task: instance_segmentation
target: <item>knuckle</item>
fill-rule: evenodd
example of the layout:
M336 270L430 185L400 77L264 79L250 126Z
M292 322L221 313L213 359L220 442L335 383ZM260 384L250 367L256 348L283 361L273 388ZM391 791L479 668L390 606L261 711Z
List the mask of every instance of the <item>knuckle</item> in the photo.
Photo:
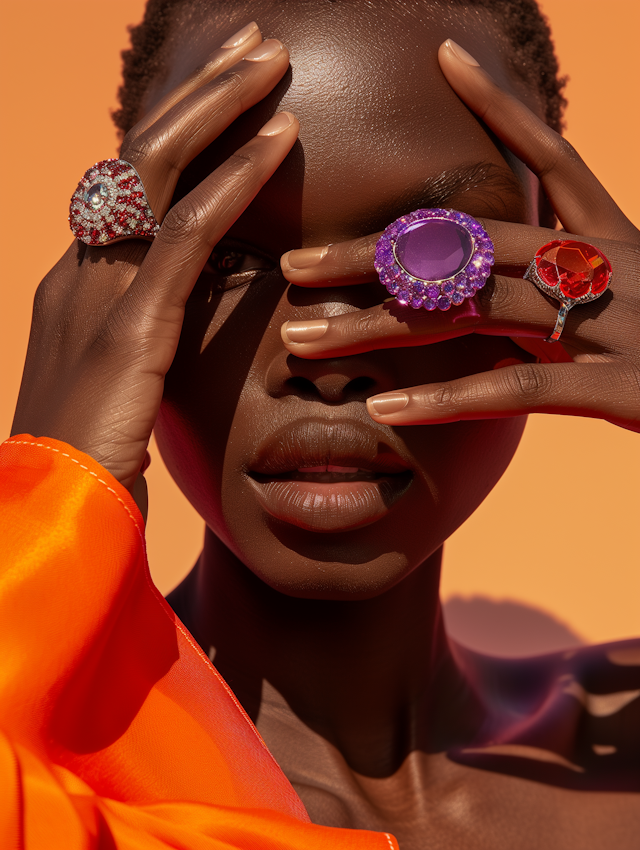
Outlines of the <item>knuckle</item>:
M444 383L432 388L429 395L429 406L438 409L449 409L457 399L457 395L454 389L450 384ZM427 406L424 402L423 400L423 405Z
M240 73L237 69L232 68L224 74L219 77L217 81L219 87L231 93L238 92L243 86L245 79L244 75Z
M367 236L353 241L345 247L344 255L347 262L358 268L362 266L368 268L372 262L376 244L378 239Z
M120 157L134 166L149 160L155 152L155 145L145 132L136 137L132 136L132 130L124 138L120 153Z
M353 334L359 338L367 337L371 335L375 327L375 323L373 314L369 312L360 312L355 314L350 323L352 327Z
M172 244L181 243L193 237L200 228L203 212L201 207L188 195L169 211L162 224L159 234L165 242Z
M256 167L257 163L255 152L247 148L232 153L218 171L215 179L208 183L206 189L206 203L208 208L213 209L220 208L219 212L229 209L255 182L258 173Z
M524 316L530 308L528 303L529 295L527 291L519 287L512 287L508 280L491 275L488 279L485 286L476 292L475 296L479 309L478 324L484 320L493 320Z
M542 397L548 395L550 387L549 371L537 364L520 364L510 369L511 389L515 396L526 405L539 403Z
M234 152L229 158L227 162L230 172L240 177L245 175L249 172L252 171L256 163L255 155L249 150L242 150Z
M493 310L499 309L504 306L507 306L512 297L507 286L498 286L494 275L491 275L486 282L485 286L478 290L475 295L476 301L483 313L489 313Z
M222 106L228 107L233 105L239 106L242 111L244 107L243 101L245 88L245 76L234 69L231 69L216 80L214 84L217 97L219 97Z
M555 169L558 164L572 164L580 162L581 159L574 147L563 137L549 128L545 128L539 138L541 151L538 175L541 178L547 175Z

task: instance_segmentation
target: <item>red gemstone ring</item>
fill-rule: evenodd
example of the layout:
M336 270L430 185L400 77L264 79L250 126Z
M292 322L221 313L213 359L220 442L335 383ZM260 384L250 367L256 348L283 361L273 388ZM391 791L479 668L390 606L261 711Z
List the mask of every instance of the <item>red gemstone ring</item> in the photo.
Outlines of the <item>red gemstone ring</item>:
M599 297L608 289L612 273L611 265L605 255L591 244L572 240L553 240L539 249L524 275L524 279L530 280L543 292L559 301L561 305L553 332L545 341L554 342L560 338L569 311L573 306L593 301Z
M159 225L149 205L141 179L133 166L122 159L109 159L97 163L86 172L71 199L69 221L71 229L75 237L91 246L104 245L115 240L138 237L153 238L159 229Z

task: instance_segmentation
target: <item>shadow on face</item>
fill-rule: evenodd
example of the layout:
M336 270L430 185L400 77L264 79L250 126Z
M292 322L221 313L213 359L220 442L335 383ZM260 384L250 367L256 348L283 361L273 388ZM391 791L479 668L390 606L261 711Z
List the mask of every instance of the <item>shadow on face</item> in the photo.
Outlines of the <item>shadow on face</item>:
M293 110L301 122L300 139L287 160L218 247L216 258L234 257L242 271L218 276L204 273L189 302L181 344L168 379L157 432L163 455L179 485L223 544L268 585L289 595L319 598L368 598L389 589L429 557L483 500L507 467L522 433L523 419L495 420L393 429L372 423L364 400L375 393L487 371L518 350L506 339L469 336L436 345L319 361L304 361L285 352L278 332L283 321L340 314L380 303L386 294L379 284L309 291L288 284L279 272L278 257L290 248L341 241L377 231L402 214L419 207L447 206L478 216L531 223L537 221L537 185L525 169L501 149L448 86L436 63L437 48L449 35L473 52L500 82L536 106L536 98L508 75L503 34L479 13L443 5L379 3L232 3L228 17L197 11L173 28L166 74L149 96L152 104L206 58L210 50L253 17L265 36L279 37L291 51L291 70L270 97L246 114L186 170L177 192L183 195L255 132L276 109ZM289 507L279 513L262 493L260 475L273 478L332 463L344 468L364 470L392 483L330 490L292 485L282 498ZM352 503L378 499L380 511L359 511ZM391 477L404 474L403 486ZM291 442L284 454L277 446Z

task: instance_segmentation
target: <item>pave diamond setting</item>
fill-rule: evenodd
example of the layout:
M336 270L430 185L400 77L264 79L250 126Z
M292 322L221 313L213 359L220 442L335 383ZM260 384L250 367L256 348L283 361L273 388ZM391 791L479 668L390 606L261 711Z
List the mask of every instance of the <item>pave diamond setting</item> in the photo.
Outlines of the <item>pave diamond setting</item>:
M454 210L434 208L417 210L399 218L386 228L376 246L374 265L382 283L400 303L418 309L445 311L471 297L487 282L494 261L494 247L492 241L480 223L467 214Z
M118 239L135 237L152 238L158 232L159 226L148 203L141 180L133 166L123 160L109 159L97 163L86 172L71 199L69 217L70 227L75 237L89 245L102 245Z

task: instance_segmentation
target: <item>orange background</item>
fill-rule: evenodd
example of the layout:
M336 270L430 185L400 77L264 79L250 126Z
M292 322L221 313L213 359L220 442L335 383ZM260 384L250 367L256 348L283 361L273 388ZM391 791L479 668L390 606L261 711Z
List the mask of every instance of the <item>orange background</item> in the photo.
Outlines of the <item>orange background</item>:
M459 603L477 596L494 605L510 601L545 611L586 641L601 641L640 634L640 437L602 422L568 417L532 416L518 456L495 491L447 544L443 595ZM115 107L120 70L119 52L127 43L126 26L141 19L143 0L112 0L107 4L75 0L20 0L2 9L1 80L3 94L1 239L1 348L0 438L8 435L27 342L31 304L36 285L70 243L67 221L69 198L84 170L96 160L116 155L116 140L108 109ZM630 218L640 225L640 183L638 179L638 143L640 123L636 100L640 82L636 57L640 10L636 0L544 0L542 5L554 32L562 73L569 74L567 135ZM191 568L200 548L203 524L170 479L152 445L153 463L147 475L151 494L148 545L154 579L165 593Z

